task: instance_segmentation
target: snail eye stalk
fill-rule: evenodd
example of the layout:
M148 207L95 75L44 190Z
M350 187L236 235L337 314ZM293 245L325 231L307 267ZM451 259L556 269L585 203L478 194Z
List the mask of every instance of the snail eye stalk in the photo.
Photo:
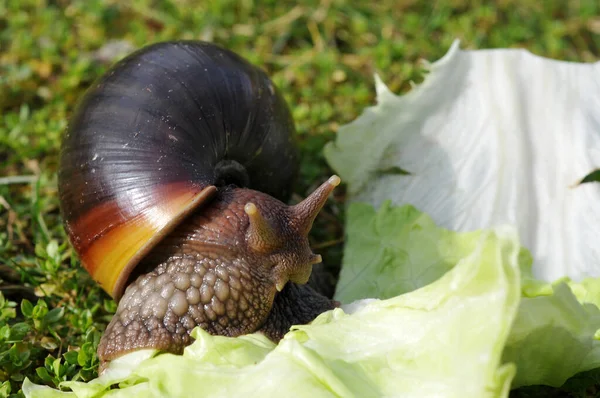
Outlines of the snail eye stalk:
M249 246L252 250L258 253L268 253L283 245L282 236L271 226L269 222L260 212L254 203L247 203L244 208L244 212L248 215L249 221L249 226L246 235L246 239Z
M328 197L334 189L334 188L340 184L341 180L337 175L333 175L310 195L298 204L292 207L292 214L298 229L302 234L307 235L311 229L314 221L316 217L326 202Z

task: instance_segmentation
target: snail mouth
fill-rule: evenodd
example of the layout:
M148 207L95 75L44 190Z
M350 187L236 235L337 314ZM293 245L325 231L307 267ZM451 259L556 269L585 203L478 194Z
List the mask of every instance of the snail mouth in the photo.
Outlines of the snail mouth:
M296 272L291 273L289 277L289 281L299 284L304 284L308 283L314 265L322 262L321 256L313 254L310 258L308 262L303 265L298 267L294 271Z
M313 265L317 264L322 262L322 256L311 252L305 256L299 256L295 253L285 252L274 254L272 258L272 268L275 274L286 275L292 282L299 283L306 283L311 274Z
M305 263L301 265L296 265L291 269L280 263L276 263L273 267L273 278L277 291L280 292L285 286L289 282L300 284L304 284L308 283L312 271L313 265L312 263Z

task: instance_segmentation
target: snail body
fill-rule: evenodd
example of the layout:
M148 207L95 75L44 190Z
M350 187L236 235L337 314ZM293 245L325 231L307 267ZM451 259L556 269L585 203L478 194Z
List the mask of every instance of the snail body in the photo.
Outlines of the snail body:
M302 202L293 206L286 205L298 167L298 155L294 140L294 125L286 103L266 74L234 53L208 42L164 42L141 49L116 64L86 93L71 120L63 142L59 172L59 194L65 229L85 268L118 303L118 309L101 340L98 351L102 363L136 349L153 348L179 353L190 341L189 332L198 325L212 334L235 336L260 330L276 341L294 323L306 323L325 310L333 308L334 303L305 286L313 265L322 260L310 250L307 237L315 217L340 179L333 176Z

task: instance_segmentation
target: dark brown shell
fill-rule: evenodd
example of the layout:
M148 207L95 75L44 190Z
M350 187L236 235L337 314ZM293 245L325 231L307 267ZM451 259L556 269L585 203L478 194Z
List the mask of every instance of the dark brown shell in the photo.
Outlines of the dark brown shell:
M118 300L128 276L141 257L193 210L211 198L219 187L230 184L250 187L283 200L287 198L298 167L298 156L294 141L294 125L287 105L265 73L232 52L210 43L194 41L160 43L146 47L119 62L88 90L72 118L62 146L59 176L60 202L67 232L84 266L106 291Z

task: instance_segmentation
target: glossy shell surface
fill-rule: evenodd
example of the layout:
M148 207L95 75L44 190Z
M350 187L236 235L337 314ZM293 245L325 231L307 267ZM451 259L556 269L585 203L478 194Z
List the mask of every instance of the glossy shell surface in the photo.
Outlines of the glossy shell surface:
M294 141L294 126L288 107L267 75L232 52L213 44L202 42L168 42L148 46L120 61L87 91L71 120L62 146L59 175L59 194L66 230L85 268L114 298L120 298L129 274L141 257L190 213L201 210L202 204L210 200L220 186L232 183L261 191L283 200L287 197L297 170L298 157Z

